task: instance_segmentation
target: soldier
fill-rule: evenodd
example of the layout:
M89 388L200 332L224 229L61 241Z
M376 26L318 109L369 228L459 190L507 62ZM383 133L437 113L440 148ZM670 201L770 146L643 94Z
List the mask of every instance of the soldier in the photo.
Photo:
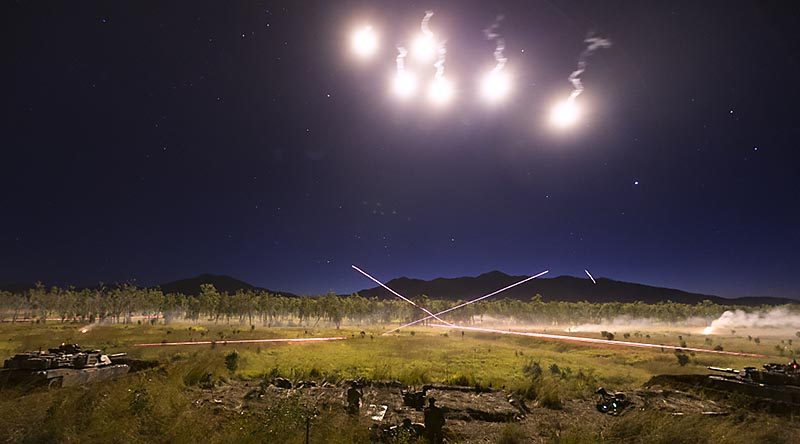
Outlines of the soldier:
M353 415L357 415L360 410L361 399L363 395L356 387L356 383L351 383L346 393L348 406L347 405L347 410L349 414Z
M428 400L430 405L424 409L424 422L426 435L429 443L434 444L443 444L443 438L442 429L445 423L445 420L443 412L441 408L435 405L435 398L431 397Z

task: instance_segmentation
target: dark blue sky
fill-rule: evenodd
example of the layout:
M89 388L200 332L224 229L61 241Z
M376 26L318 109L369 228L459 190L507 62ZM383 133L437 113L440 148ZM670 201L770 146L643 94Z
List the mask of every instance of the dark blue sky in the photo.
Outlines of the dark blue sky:
M461 1L441 2L4 2L0 15L6 40L0 170L0 282L35 281L77 285L130 280L147 285L206 272L229 274L260 286L303 293L345 292L373 286L349 267L354 263L380 278L473 275L495 269L515 274L583 275L584 268L599 276L729 296L764 295L799 297L800 161L797 118L800 21L787 2L725 2ZM458 83L457 100L446 112L434 112L421 100L398 104L387 92L397 44L413 32L428 7L436 12L430 28L448 37L448 73ZM568 80L588 31L610 38L614 47L595 53L584 76L586 115L572 131L556 132L545 124L552 101L570 94ZM486 107L476 99L475 79L493 65L492 46L480 32L500 13L514 85L512 99L497 108ZM349 30L367 18L383 36L381 53L369 63L356 63L346 49Z

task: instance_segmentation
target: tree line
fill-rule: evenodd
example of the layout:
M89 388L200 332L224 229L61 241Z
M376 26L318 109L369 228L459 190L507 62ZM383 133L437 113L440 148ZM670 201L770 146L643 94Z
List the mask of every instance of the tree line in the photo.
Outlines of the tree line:
M355 324L361 325L408 322L420 318L422 311L399 299L366 298L357 294L290 297L258 290L240 290L232 294L219 292L212 284L202 284L198 296L164 292L160 290L126 285L110 288L82 289L51 287L39 285L22 293L0 292L0 322L44 322L167 323L178 321L226 323L273 326L305 326ZM624 317L668 323L684 322L692 318L715 319L727 310L740 309L746 311L766 310L773 307L722 305L706 300L697 304L684 304L671 302L649 303L544 301L537 293L528 300L497 299L481 301L448 313L448 319L470 324L490 318L515 323L540 324L571 324L598 323ZM465 301L439 300L421 296L413 301L435 313L460 304ZM800 313L800 306L792 304L787 309Z

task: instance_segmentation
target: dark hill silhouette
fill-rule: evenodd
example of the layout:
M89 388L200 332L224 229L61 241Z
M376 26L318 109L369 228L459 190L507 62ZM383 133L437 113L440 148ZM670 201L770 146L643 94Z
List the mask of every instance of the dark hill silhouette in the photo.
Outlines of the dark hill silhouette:
M650 303L669 301L680 303L694 304L707 300L720 304L760 305L764 304L775 305L799 302L794 300L774 297L750 297L730 299L717 296L686 292L675 289L656 287L601 278L594 284L587 278L578 278L570 276L561 276L553 278L538 278L500 293L495 297L523 300L527 300L539 293L544 301L628 302L640 301ZM424 294L433 299L467 300L479 297L524 279L526 276L510 276L497 270L474 277L438 278L428 281L403 277L391 280L385 284L405 297L415 298ZM381 287L375 287L357 292L364 297L390 298L394 297Z
M219 292L226 293L234 293L238 290L252 290L257 289L253 285L226 275L201 274L195 277L164 283L159 286L163 293L179 293L187 295L199 295L201 284L212 284Z
M694 304L707 300L720 304L755 305L776 305L800 302L793 299L774 297L754 297L730 298L687 292L675 289L656 287L601 278L594 285L589 279L569 276L560 276L553 278L538 278L499 294L494 298L504 298L527 300L537 294L541 294L544 301L632 302L639 301L650 303L669 301L680 303ZM428 281L403 277L386 282L388 286L406 297L417 297L424 294L436 299L466 300L476 298L522 280L526 276L513 276L497 271L493 271L474 277L438 278ZM232 294L239 290L251 290L266 291L290 297L298 296L289 292L264 289L226 275L202 274L196 277L169 282L156 286L166 293L180 293L188 295L199 295L201 284L209 283L222 293ZM381 287L374 287L357 292L362 296L384 299L394 297ZM0 285L0 290L21 293L33 288L34 284L17 283L8 285ZM106 283L105 288L114 287Z
M272 293L279 293L284 296L295 297L296 295L286 292L274 291L254 286L248 283L232 277L224 275L202 274L192 278L179 280L162 284L158 286L164 294L171 293L179 293L187 295L200 295L200 284L212 284L219 292L231 294L235 293L239 290L251 290L266 291Z

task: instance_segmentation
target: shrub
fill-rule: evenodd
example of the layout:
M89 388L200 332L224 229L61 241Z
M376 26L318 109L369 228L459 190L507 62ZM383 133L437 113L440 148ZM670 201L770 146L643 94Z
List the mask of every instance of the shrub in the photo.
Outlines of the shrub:
M538 361L531 360L523 366L523 374L529 378L533 379L537 379L541 377L543 372L541 367Z
M235 350L225 356L225 365L227 369L231 372L235 372L238 368L239 362L239 353Z

